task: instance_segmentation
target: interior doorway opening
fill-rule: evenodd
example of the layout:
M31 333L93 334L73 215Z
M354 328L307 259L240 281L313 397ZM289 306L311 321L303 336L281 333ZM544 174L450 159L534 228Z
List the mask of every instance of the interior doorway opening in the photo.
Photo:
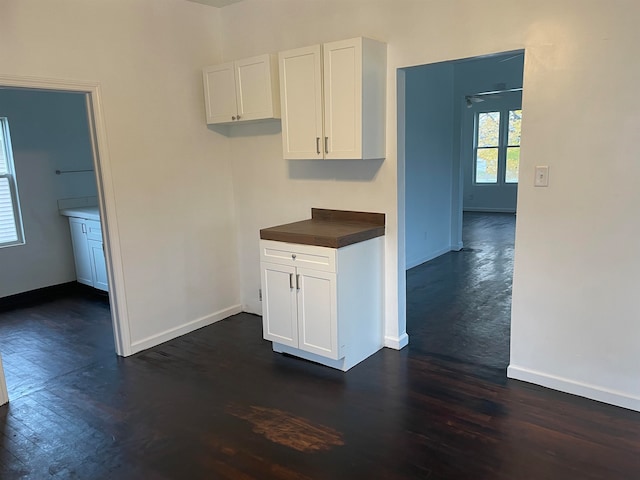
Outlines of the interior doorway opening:
M101 101L101 89L98 83L48 79L41 79L32 77L0 76L0 90L21 93L70 95L83 104L87 131L86 146L90 152L89 167L81 170L91 170L94 184L94 200L97 205L101 222L106 273L109 287L108 305L116 353L121 356L131 355L125 294L123 288L123 275L114 197ZM61 179L64 175L56 175L56 170L71 170L62 165L59 169L52 164L45 174L51 178ZM25 227L25 236L27 245L32 234L40 236L51 232L30 232ZM54 195L60 191L50 184L44 187L41 179L40 188L54 190L46 193ZM42 123L58 121L58 114L41 119ZM27 157L33 159L39 155L38 149L34 148L32 152L27 152ZM77 185L71 187L71 197L77 194L82 188ZM22 188L20 195L24 197L30 193ZM5 249L4 255L13 248L21 248L21 245ZM61 204L55 202L54 209L62 208ZM57 220L64 225L66 220L61 217ZM25 293L28 289L21 292L12 292L8 295ZM38 216L43 212L28 212ZM22 182L18 174L18 183ZM39 175L45 175L44 170ZM36 218L36 225L40 219ZM92 195L79 195L89 197ZM11 367L5 366L5 370Z
M490 349L485 340L493 338L500 345L497 363L506 369L508 363L511 287L513 260L519 143L512 145L515 113L522 116L521 101L523 81L524 51L513 51L486 56L418 66L401 69L398 76L399 210L400 237L404 236L404 260L406 275L407 331L411 338L435 353L454 356L462 351L471 352L475 346L483 346L475 360L496 366L496 362L480 358ZM483 311L500 318L506 329L491 328L481 331ZM487 142L487 118L493 120L492 141ZM441 342L445 347L429 343L428 339ZM493 246L489 238L493 231L496 236ZM484 334L491 331L497 332L494 336ZM447 331L448 326L460 327ZM459 358L472 358L465 354Z

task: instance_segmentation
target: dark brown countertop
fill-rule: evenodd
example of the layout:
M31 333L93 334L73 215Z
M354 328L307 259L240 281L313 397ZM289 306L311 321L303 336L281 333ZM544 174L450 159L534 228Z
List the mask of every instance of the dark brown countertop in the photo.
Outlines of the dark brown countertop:
M260 234L261 239L327 247L338 248L385 235L385 214L378 213L358 212L320 209L312 208L312 219L261 229Z

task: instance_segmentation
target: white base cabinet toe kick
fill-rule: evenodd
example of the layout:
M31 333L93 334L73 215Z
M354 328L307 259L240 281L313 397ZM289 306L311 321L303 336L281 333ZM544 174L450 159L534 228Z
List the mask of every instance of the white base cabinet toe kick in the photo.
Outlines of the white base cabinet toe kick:
M293 355L341 370L346 371L383 347L383 304L382 299L383 237L378 237L338 248L290 243L268 240L260 240L261 258L261 280L263 296L263 337L272 342L274 351Z

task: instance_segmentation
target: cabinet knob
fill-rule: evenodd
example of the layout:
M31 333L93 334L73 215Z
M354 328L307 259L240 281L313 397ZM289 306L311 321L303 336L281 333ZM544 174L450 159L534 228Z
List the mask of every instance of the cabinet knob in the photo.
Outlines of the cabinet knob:
M232 120L236 121L234 120L236 120L236 116L232 116Z
M239 115L237 115L236 120L240 120L241 118L241 116Z
M292 254L291 256L294 261L296 258L296 254Z

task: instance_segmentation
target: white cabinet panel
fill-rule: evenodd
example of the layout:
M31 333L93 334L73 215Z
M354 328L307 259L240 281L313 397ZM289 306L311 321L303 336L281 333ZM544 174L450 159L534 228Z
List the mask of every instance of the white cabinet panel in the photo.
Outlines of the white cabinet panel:
M101 224L99 221L89 220L85 220L86 232L87 238L90 240L94 240L102 242L102 233Z
M323 158L322 93L321 70L321 49L320 45L281 52L279 61L281 89L283 148L284 159L310 159Z
M203 70L203 78L204 84L206 116L208 124L223 123L231 121L237 114L235 83L234 64L232 62L224 64L208 67Z
M298 267L297 271L299 287L297 302L298 309L299 337L299 348L303 350L334 359L340 358L338 350L337 329L336 274L311 270Z
M91 257L86 236L86 227L85 220L71 217L69 219L76 274L77 282L87 285L93 286L91 263Z
M291 266L262 263L263 310L263 335L266 339L294 347L298 347L298 327L296 307L295 268Z
M362 46L361 42L344 41L324 44L324 103L325 119L324 123L327 146L325 155L327 159L357 159L362 157Z
M94 288L96 288L104 291L108 291L108 285L106 263L102 241L92 240L88 240L88 245L90 254L91 268Z
M279 118L280 114L279 86L277 72L277 61L275 55L262 55L224 64L207 67L203 68L203 78L207 124L230 124L245 121Z
M325 247L295 244L283 242L263 240L261 243L261 261L276 263L285 265L298 266L324 271L335 272L335 267L336 250L331 248Z
M235 62L236 96L238 120L252 120L279 117L279 107L278 98L273 91L277 86L277 81L274 88L273 81L277 77L275 57L267 55L263 55Z

